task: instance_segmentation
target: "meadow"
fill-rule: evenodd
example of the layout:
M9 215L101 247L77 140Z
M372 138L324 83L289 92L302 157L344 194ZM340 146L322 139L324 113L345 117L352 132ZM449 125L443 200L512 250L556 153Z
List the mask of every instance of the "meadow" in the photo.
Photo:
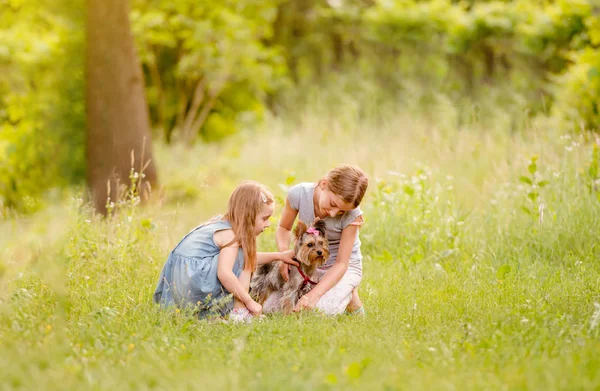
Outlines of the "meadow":
M600 390L600 228L599 143L591 133L568 133L544 115L526 122L520 131L512 128L515 119L498 110L487 117L459 118L452 102L442 102L431 117L400 107L376 116L359 115L360 106L344 102L338 110L308 109L289 117L268 118L256 132L242 132L218 145L198 144L194 147L154 145L161 186L148 206L138 205L135 197L123 200L119 213L106 219L92 213L80 189L70 189L52 199L47 207L33 215L9 217L0 223L0 389L112 389L226 389L513 390ZM228 195L239 181L252 178L268 185L278 197L278 207L271 223L275 226L288 186L303 181L315 181L340 162L363 166L372 181L363 204L366 222L362 229L364 277L359 291L368 316L324 317L316 313L272 317L246 325L201 321L183 312L158 310L151 301L158 274L170 250L189 229L225 209ZM273 226L259 240L260 250L275 250Z

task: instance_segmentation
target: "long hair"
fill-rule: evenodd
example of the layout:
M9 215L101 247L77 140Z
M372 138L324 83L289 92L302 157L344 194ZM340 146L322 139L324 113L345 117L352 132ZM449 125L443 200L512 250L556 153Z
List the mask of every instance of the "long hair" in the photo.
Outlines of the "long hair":
M369 181L367 176L359 167L350 165L341 165L328 172L326 176L321 179L319 183L323 180L327 180L327 188L333 193L341 198L346 203L352 204L355 208L359 206L366 192Z
M245 181L236 188L231 195L229 200L227 212L223 215L222 219L230 222L236 240L243 250L245 261L245 270L254 271L256 264L256 237L254 233L254 228L257 216L260 212L263 205L269 205L274 202L274 198L271 192L264 186L259 183L252 181Z

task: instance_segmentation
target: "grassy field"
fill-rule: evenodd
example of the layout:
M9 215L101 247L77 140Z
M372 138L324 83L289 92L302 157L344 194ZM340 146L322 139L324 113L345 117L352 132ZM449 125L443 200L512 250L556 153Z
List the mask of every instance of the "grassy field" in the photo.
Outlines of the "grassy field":
M381 390L428 389L459 390L476 389L600 390L600 210L597 148L595 157L592 136L567 135L545 118L527 124L526 131L513 131L510 119L498 114L493 121L458 121L449 108L435 121L398 113L372 121L320 112L297 116L297 120L271 119L252 137L244 133L220 146L174 147L156 146L162 188L155 191L156 200L148 207L126 206L120 214L106 221L92 215L75 190L64 202L54 202L37 215L0 222L0 389L7 389L358 389ZM365 276L360 291L368 313L366 318L349 317L329 318L309 313L287 317L277 316L248 325L212 324L181 313L157 311L150 299L163 261L182 235L200 222L224 210L229 193L241 179L251 178L269 185L282 201L288 184L316 180L331 167L342 162L360 164L372 179L363 207L366 219L362 232ZM273 228L260 237L260 249L274 250Z

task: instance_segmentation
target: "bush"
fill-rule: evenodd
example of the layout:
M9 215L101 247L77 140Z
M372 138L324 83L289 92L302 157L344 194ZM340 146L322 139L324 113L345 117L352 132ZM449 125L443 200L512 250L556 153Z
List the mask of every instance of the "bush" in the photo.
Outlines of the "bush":
M600 16L591 16L586 19L587 34L592 45L573 52L570 57L572 64L557 79L556 98L557 102L556 109L556 114L568 121L572 128L598 131L600 122Z
M79 180L84 177L84 121L82 41L83 30L76 13L82 10L73 7L68 15L64 4L60 0L42 4L32 0L25 0L8 4L0 15L0 25L7 27L0 30L0 70L6 75L0 81L0 205L24 212L30 211L38 206L36 198L49 187L60 186Z

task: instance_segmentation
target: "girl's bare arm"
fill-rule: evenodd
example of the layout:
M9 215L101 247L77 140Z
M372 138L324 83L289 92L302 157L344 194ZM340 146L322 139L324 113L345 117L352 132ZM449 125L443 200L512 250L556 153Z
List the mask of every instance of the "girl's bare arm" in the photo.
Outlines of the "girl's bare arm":
M291 242L291 231L298 212L298 211L293 209L290 205L289 200L286 199L286 203L283 210L276 232L276 241L279 251L287 251ZM280 267L280 273L286 282L289 278L289 266L283 262Z

